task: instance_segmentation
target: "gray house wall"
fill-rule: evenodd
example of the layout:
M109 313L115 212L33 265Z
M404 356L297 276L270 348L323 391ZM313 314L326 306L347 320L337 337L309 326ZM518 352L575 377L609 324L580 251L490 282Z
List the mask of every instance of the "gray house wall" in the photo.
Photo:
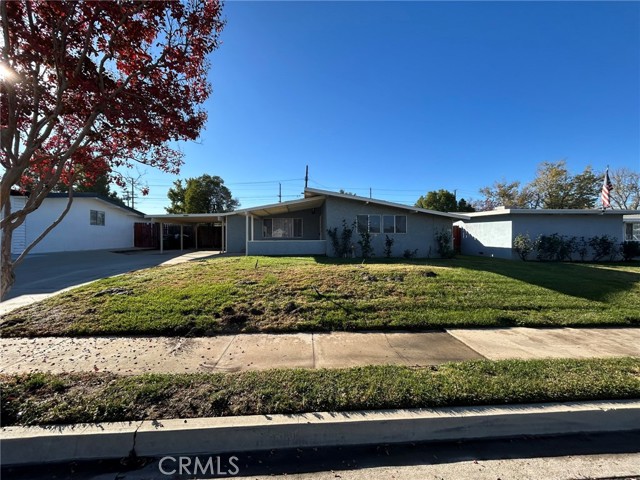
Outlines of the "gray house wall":
M555 233L560 235L582 237L586 238L605 235L616 238L618 242L622 242L623 228L622 215L518 215L513 216L513 238L520 234L528 234L533 240L540 235L549 235Z
M226 217L227 233L226 231L227 239L227 252L232 253L244 253L246 248L245 238L246 220L243 215L230 215Z
M357 215L405 215L407 219L407 234L372 234L371 242L374 254L378 257L383 257L385 239L386 235L394 239L394 243L392 247L392 256L398 257L402 256L405 250L417 251L417 257L437 257L437 247L434 236L437 231L444 229L451 232L452 222L450 218L422 213L414 213L408 210L391 207L365 202L361 200L354 200L332 197L327 197L325 204L326 229L337 227L341 232L343 219L349 224L355 224ZM360 255L360 248L357 242L360 238L355 229L352 239L355 246L356 255ZM330 241L327 239L327 256L335 255Z
M606 235L616 238L619 243L623 240L623 223L621 215L549 214L515 214L511 214L482 217L475 217L468 221L455 222L463 229L461 247L462 253L466 255L478 255L509 259L519 259L518 255L513 250L513 239L519 235L528 235L533 240L542 235L550 235L555 233L561 235L589 239L590 237Z

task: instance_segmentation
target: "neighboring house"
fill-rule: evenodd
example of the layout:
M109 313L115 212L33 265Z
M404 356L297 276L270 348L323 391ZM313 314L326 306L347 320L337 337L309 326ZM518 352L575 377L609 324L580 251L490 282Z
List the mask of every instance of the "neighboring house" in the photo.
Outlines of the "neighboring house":
M51 252L130 248L134 246L134 223L143 221L144 214L136 210L123 206L112 200L93 193L75 193L71 208L63 220L34 247L30 253L46 253ZM47 196L38 209L28 215L22 225L13 231L12 246L12 254L19 254L50 225L55 221L67 205L68 197L67 193L52 193ZM23 208L28 197L12 194L11 198L12 210Z
M640 212L624 210L572 210L512 209L501 207L492 211L467 213L468 219L456 222L455 226L462 228L461 243L461 254L474 255L511 259L517 259L518 255L513 249L513 239L519 235L528 235L533 241L540 235L550 235L554 233L565 236L589 239L590 237L607 235L621 242L628 238L628 233L638 232L638 224L634 222L630 230L626 219L635 219L640 223Z
M464 219L464 215L439 212L363 197L306 188L303 199L244 209L222 214L199 214L149 215L145 218L156 222L186 225L190 224L222 222L223 250L232 253L243 253L249 255L335 255L327 233L328 229L337 228L341 233L344 221L355 229L352 238L356 256L360 253L358 231L369 230L374 254L382 258L386 235L393 239L392 256L398 257L408 250L421 257L438 257L435 233L444 230L451 232L453 220Z

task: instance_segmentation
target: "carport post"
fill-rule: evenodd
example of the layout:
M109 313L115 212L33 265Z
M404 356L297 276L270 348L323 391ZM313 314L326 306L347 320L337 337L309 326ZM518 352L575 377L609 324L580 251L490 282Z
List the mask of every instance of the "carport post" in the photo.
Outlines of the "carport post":
M160 230L159 228L160 234L160 252L162 255L163 251L163 223L161 220L160 225Z
M198 224L195 224L194 228L195 232L195 248L197 251L198 247Z
M180 250L183 251L183 226L181 223L180 228Z
M246 225L245 224L246 229L245 234L245 255L249 255L248 251L249 241L249 214L247 213L245 214L246 222L245 221Z
M224 228L223 235L223 252L225 252L226 254L227 248L227 219L226 215L223 219L223 230Z

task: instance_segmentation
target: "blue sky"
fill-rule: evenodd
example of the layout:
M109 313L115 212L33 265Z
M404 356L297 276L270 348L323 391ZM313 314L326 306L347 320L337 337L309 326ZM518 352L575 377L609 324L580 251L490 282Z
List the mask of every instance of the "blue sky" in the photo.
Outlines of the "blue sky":
M221 176L244 207L277 201L279 181L285 201L296 198L302 193L305 164L310 166L310 187L347 190L360 194L397 202L412 203L424 192L442 188L458 191L458 197L479 198L478 189L500 179L531 181L540 162L565 159L574 173L591 164L596 170L625 166L640 170L640 2L247 2L231 0L225 4L224 15L227 21L220 48L211 56L213 93L206 106L210 119L199 143L181 144L186 160L180 178L208 174ZM148 168L145 178L151 189L150 196L139 200L136 206L147 213L160 213L167 204L166 192L175 177Z

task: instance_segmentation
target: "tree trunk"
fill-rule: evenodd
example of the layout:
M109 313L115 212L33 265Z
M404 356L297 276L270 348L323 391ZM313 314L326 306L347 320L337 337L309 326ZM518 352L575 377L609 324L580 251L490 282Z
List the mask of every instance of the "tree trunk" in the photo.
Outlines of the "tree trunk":
M4 300L6 294L15 282L15 276L13 270L13 265L11 253L12 239L13 230L10 224L1 230L0 264L0 300ZM11 210L11 204L10 200L4 205L4 215L7 216Z

